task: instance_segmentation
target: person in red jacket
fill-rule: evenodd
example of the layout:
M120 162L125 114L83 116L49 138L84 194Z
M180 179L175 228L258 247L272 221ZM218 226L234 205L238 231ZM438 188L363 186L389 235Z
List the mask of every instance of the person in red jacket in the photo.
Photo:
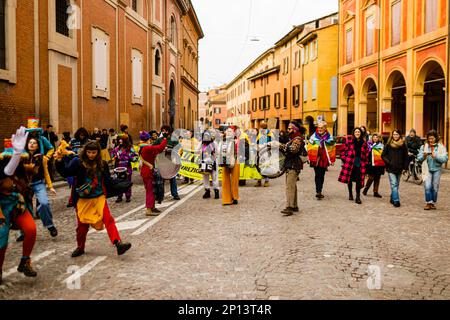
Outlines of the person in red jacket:
M155 207L155 196L153 191L154 169L155 164L155 160L158 154L163 152L167 145L167 138L164 138L161 144L157 145L151 145L150 141L151 137L148 132L143 131L140 135L141 142L142 142L140 150L141 162L142 162L141 173L143 180L146 192L146 200L147 216L157 216L162 212Z

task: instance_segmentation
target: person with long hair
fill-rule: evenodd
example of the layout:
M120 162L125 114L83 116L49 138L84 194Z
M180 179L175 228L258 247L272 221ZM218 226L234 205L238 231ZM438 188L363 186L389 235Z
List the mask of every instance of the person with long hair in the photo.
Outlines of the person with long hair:
M132 172L133 174L132 162L138 162L138 156L133 147L130 143L128 135L124 134L120 134L118 137L118 146L114 149L113 154L113 160L115 164L115 168L126 168L127 172L127 180L132 182ZM131 186L125 193L127 203L131 201L132 191ZM122 202L123 194L119 194L116 203Z
M368 163L368 145L364 138L363 133L364 131L360 128L355 128L352 133L352 138L347 140L344 151L341 156L343 163L338 181L347 184L348 188L350 202L354 200L358 204L362 203L360 196L361 189L364 186L366 170ZM353 195L353 181L356 185L356 199Z
M327 129L327 123L324 121L320 121L316 130L311 136L307 144L308 158L311 166L314 168L315 174L316 198L321 201L324 197L323 193L323 187L325 179L325 175L330 165L334 165L336 158L336 143L331 133Z
M388 173L391 190L390 202L393 206L397 208L401 206L399 191L399 188L402 172L408 169L409 161L408 149L405 142L402 138L401 133L397 128L392 133L392 134L388 142L383 151L382 155L382 159L386 165L386 170Z
M39 143L37 138L30 136L25 147L25 151L27 152L28 156L27 160L24 161L24 165L32 190L38 201L37 212L44 226L49 232L52 237L56 237L58 233L53 221L53 217L46 188L48 188L52 195L56 195L56 192L54 188L49 174L46 157L39 153ZM18 240L22 240L24 235L21 235Z
M131 244L126 242L122 242L113 217L110 211L106 200L107 192L107 185L111 180L108 164L101 159L101 149L100 144L96 141L89 141L80 151L79 157L61 156L59 149L55 154L57 171L64 177L69 176L76 176L76 192L73 200L76 211L78 224L76 232L77 236L77 248L72 252L72 257L82 256L85 252L86 237L91 225L97 230L103 230L105 226L111 242L116 246L117 254L121 255L131 248Z
M367 196L368 192L373 183L374 198L383 198L379 193L379 188L381 176L385 174L385 164L381 157L384 147L383 143L379 135L375 133L373 134L370 142L368 142L369 152L369 161L366 172L368 176L368 181L367 179L366 185L363 191L363 195Z
M427 143L421 147L419 152L418 159L419 161L423 162L422 167L422 172L424 180L425 196L426 205L424 209L427 210L437 210L436 206L440 184L442 165L448 162L449 159L447 149L440 141L439 134L434 130L432 130L427 133Z
M24 240L22 244L22 257L17 270L28 277L36 277L37 273L33 269L30 258L36 239L36 225L31 214L32 206L31 192L22 162L24 149L26 144L28 133L25 132L25 128L21 127L12 138L5 146L5 150L0 156L0 285L2 282L2 269L8 244L9 235L10 229L19 229L24 232Z
M89 134L87 130L83 127L81 127L75 132L74 137L70 142L69 144L72 151L76 154L78 154L79 150L89 141Z

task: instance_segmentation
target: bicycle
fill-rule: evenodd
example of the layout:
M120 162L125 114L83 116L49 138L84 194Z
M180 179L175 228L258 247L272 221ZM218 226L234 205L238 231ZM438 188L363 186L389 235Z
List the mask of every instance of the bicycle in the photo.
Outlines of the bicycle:
M404 182L408 182L412 176L414 179L414 183L420 186L423 182L422 173L422 168L421 164L418 160L416 155L409 153L409 156L412 156L413 158L410 163L408 167L408 170L405 170L402 175Z

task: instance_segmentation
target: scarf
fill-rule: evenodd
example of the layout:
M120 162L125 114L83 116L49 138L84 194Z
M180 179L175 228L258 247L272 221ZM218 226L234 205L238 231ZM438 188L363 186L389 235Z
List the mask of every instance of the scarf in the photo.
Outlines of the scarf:
M318 130L310 137L307 147L308 156L310 163L317 163L319 154L319 148L321 147L325 148L329 164L335 163L336 157L336 153L335 142L331 134L327 130L323 135L319 135Z
M392 139L390 142L390 147L392 147L394 149L398 149L402 147L403 147L404 143L405 142L401 139L397 141L396 141Z
M376 143L370 142L369 144L368 142L369 152L371 152L371 162L372 166L379 167L384 167L385 165L384 161L382 159L382 153L384 149L384 146L382 142L378 142Z

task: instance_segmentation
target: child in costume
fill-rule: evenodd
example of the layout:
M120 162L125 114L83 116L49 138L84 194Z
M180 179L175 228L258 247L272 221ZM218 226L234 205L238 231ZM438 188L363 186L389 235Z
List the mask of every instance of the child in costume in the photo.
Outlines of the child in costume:
M210 178L212 179L215 196L215 199L219 199L219 189L218 168L217 161L218 147L217 143L213 140L211 132L205 131L202 136L202 142L197 150L197 154L200 154L201 163L200 165L200 169L203 176L203 184L205 189L205 193L202 199L207 199L211 198Z
M36 226L31 213L31 199L27 198L31 194L25 174L25 170L23 166L20 162L27 138L28 134L22 126L11 139L11 145L7 145L8 148L0 155L0 285L2 281L2 268L7 248L10 229L21 229L24 233L24 237L22 253L22 257L17 270L28 277L36 277L37 273L32 268L30 256L34 246L36 238Z
M365 194L366 196L372 184L374 185L373 189L375 198L383 198L379 193L379 188L381 176L385 174L385 164L381 156L384 148L384 146L378 134L373 134L371 139L368 143L369 151L369 164L367 168L368 179L365 187L363 191L364 196Z
M111 214L106 200L107 192L106 186L111 180L109 169L107 163L101 159L101 148L99 143L95 141L89 141L80 152L79 157L72 158L62 156L59 151L55 153L57 171L64 177L71 176L76 177L75 182L76 193L73 201L76 209L78 225L77 230L77 249L72 253L72 257L78 257L85 253L85 247L86 237L91 225L97 230L102 230L105 226L109 237L112 243L116 246L118 255L121 255L131 248L131 244L122 242L116 226L114 218Z
M127 180L130 181L132 180L132 175L133 171L131 162L138 162L138 156L135 151L132 145L130 144L128 134L120 134L118 137L119 146L114 149L113 154L113 159L115 163L115 168L123 167L127 169ZM132 191L131 186L125 193L126 198L126 202L131 202ZM116 201L117 203L122 202L123 194L120 194Z

